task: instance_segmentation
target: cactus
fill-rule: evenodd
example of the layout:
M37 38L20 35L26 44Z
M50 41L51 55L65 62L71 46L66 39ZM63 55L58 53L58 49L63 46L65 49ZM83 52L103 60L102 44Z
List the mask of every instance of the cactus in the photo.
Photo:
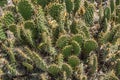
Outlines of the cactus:
M70 14L72 12L73 8L73 4L72 0L65 0L66 8L67 12Z
M8 62L5 66L8 70L8 74L13 75L11 76L15 76L19 74L19 73L13 66L12 68L12 64L11 66Z
M111 14L115 11L115 1L114 0L110 0L110 2Z
M51 64L48 68L48 72L53 75L55 76L56 75L59 73L60 73L60 69L58 65L54 64Z
M87 54L96 49L98 46L97 42L94 40L88 40L84 42L84 50L86 54Z
M73 47L73 54L78 56L81 52L81 48L78 42L74 41L71 42L71 43Z
M79 34L77 34L73 36L72 39L73 40L74 40L78 43L80 44L78 45L82 47L84 42L83 36Z
M56 44L56 46L60 48L62 48L66 46L67 44L68 46L69 38L70 38L69 35L62 35L57 39Z
M58 54L57 57L57 64L61 67L64 61L63 60L64 58L62 54Z
M36 25L38 29L38 30L40 33L45 31L46 32L48 33L48 30L45 24L46 21L45 16L45 15L41 6L39 6L38 9L38 11L36 15L38 15L35 17L37 17L36 21Z
M45 1L41 0L36 0L37 4L40 4L43 8L47 5L48 5L51 0L43 0Z
M84 15L85 22L88 26L92 26L93 24L93 20L94 8L91 4L90 6L86 7L86 11Z
M3 30L2 24L0 22L0 41L3 40L7 39L6 38L5 32Z
M70 29L71 33L75 34L78 33L78 29L77 28L78 26L76 21L74 20L70 26Z
M29 20L27 21L25 21L24 26L25 29L34 29L35 27L35 25L33 21Z
M13 12L6 12L3 17L3 23L6 24L4 25L8 27L9 25L14 23L15 22L15 18L13 14L11 13Z
M67 77L70 77L72 75L73 71L70 65L66 63L63 63L62 68L62 72L64 72L65 70Z
M74 56L70 56L68 59L68 64L73 68L77 67L80 63L80 61L78 57L73 55Z
M71 55L72 51L72 47L73 49L72 45L68 45L66 46L62 49L62 53L65 58L66 58Z
M90 38L90 34L88 29L87 26L83 26L79 29L85 34L81 34L84 35L82 36L88 39Z
M119 66L120 62L119 58L120 56L120 16L120 10L119 8L120 4L120 0L62 0L9 0L4 4L2 0L0 2L0 79L11 80L15 79L16 80L20 79L23 80L30 80L28 79L35 80L39 79L42 80L97 80L95 79L102 80L119 80L120 76Z
M57 3L53 3L52 6L50 3L50 8L49 13L53 18L54 19L58 22L59 22L61 17L60 17L62 9L63 9L63 6L62 5Z
M109 7L106 7L104 10L104 19L107 18L108 22L110 20L111 16L111 12Z
M120 0L116 0L116 4L117 6L120 5Z
M31 19L33 12L32 5L28 2L30 1L25 0L21 0L18 4L18 10L19 12L25 20Z
M25 66L28 71L32 71L33 70L33 66L30 64L26 62L22 62L22 65Z
M91 72L92 74L96 72L98 69L98 59L96 55L94 54L90 56L90 58L89 63L91 68Z
M117 76L120 76L120 60L117 60L117 63L115 68L115 72Z
M78 11L80 6L81 0L74 0L74 14Z
M29 48L25 47L26 50L28 55L34 62L36 66L37 67L42 70L45 71L46 71L47 67L47 65L41 57L42 56L39 56L36 52L32 52Z
M22 39L23 41L26 40L26 42L33 46L34 46L33 37L32 32L29 30L22 29L23 33L22 32L23 38Z
M1 0L0 2L0 6L5 6L3 5L7 4L7 0Z

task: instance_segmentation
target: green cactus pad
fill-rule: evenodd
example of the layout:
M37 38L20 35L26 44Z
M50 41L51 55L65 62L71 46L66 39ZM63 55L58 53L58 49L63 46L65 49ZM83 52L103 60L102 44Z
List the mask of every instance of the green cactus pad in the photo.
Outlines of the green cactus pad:
M80 4L81 0L74 0L74 14L79 10L80 6Z
M69 64L65 63L63 63L62 67L62 71L65 71L68 78L69 77L71 76L73 72L72 68Z
M21 0L18 4L18 10L21 15L22 15L25 20L31 19L33 12L32 5L28 2L30 1L25 0Z
M49 12L52 17L58 22L59 22L60 18L61 10L62 12L63 6L62 5L57 3L52 3L54 4L50 5L50 9Z
M68 13L71 13L73 9L73 4L72 0L65 0L66 8Z
M68 46L69 38L71 38L67 35L61 35L58 39L56 43L56 46L60 48L62 48L66 46L67 44Z
M72 41L73 50L73 54L78 56L81 52L81 48L78 42L74 41Z
M110 20L111 16L111 12L109 7L106 7L104 10L104 17L107 18L108 22Z
M94 8L93 5L89 5L91 6L86 7L86 11L84 15L85 22L87 25L88 26L92 26L93 24L93 18L94 14L93 16L94 12Z
M6 38L5 32L3 30L2 24L0 22L0 40L5 40Z
M29 21L25 21L24 25L25 29L31 29L32 30L35 26L34 22L30 20Z
M22 62L22 66L23 64L24 68L25 66L28 71L32 71L33 70L33 66L30 64L26 62Z
M55 76L56 75L60 72L60 70L59 66L55 64L51 64L48 68L48 72L53 75Z
M84 52L87 54L96 49L97 49L98 45L96 41L94 40L88 40L84 42Z
M66 46L62 49L62 53L65 58L66 58L71 55L72 49L73 49L72 45L68 45Z
M80 59L76 56L72 55L74 56L70 56L68 59L68 63L71 67L75 68L76 67L80 64Z
M81 48L84 42L83 36L79 34L77 34L73 36L72 40L74 40L79 43L80 47L81 45Z
M74 20L70 26L71 33L75 34L78 33L78 25L76 21Z
M8 26L14 23L15 22L15 18L13 14L11 13L13 12L6 12L3 17L3 23L7 26Z
M120 60L117 60L117 62L115 70L117 76L120 76Z

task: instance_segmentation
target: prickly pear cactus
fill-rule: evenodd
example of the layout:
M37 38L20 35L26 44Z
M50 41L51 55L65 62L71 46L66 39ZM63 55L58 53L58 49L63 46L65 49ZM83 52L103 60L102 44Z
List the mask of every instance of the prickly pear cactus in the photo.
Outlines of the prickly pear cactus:
M6 36L1 23L0 24L0 40L5 40L6 38Z
M18 4L18 10L21 15L22 15L25 20L31 19L33 12L32 5L28 2L30 1L25 0L21 0Z
M120 78L120 7L120 0L0 0L0 80L119 80Z

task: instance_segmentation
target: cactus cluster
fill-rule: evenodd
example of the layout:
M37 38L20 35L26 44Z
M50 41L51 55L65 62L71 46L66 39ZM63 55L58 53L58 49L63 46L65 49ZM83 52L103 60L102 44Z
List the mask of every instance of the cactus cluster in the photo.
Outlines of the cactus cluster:
M120 0L108 0L104 2L106 0L0 0L0 80L119 80L120 78L120 12ZM9 5L11 3L14 5Z

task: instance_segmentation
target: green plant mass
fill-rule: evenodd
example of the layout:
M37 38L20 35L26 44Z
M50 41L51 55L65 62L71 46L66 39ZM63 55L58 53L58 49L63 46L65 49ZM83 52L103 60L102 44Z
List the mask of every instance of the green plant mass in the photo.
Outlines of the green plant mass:
M0 0L0 80L120 80L120 0Z

